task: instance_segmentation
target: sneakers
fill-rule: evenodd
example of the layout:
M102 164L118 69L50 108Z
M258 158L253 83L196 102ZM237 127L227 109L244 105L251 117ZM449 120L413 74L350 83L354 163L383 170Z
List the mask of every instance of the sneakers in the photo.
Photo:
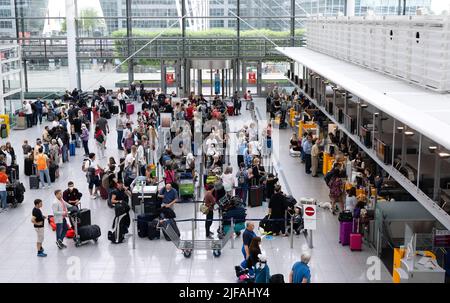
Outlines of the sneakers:
M58 239L58 241L56 241L56 244L59 249L63 249L62 242L61 243Z
M211 235L206 236L207 239L209 239L213 240L215 238Z
M63 248L67 248L67 246L62 242L61 241L61 245Z
M47 253L46 255L45 253L41 251L37 253L37 256L40 257L47 257Z

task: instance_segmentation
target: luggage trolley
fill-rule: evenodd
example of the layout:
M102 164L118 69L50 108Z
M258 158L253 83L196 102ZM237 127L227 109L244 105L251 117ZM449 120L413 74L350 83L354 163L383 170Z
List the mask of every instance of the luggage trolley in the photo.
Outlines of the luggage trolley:
M195 231L194 226L195 220L193 219L191 220L187 220L192 222L192 239L188 240L181 240L180 238L171 225L172 224L168 224L160 227L163 231L167 235L177 248L181 250L185 258L190 258L193 250L212 250L214 257L220 257L221 253L221 250L225 247L226 243L230 240L233 234L233 229L230 229L228 233L221 239L207 240L199 240L195 239Z

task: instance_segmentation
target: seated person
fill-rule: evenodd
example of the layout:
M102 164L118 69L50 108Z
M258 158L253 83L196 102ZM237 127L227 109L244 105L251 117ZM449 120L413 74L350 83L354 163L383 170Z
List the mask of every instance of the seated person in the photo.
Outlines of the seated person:
M81 193L74 187L74 183L71 181L69 181L68 184L68 189L63 192L63 199L67 202L73 206L78 207L79 207L81 196L82 198L82 193Z
M162 201L161 208L171 208L171 210L176 202L177 202L178 198L178 194L177 190L174 189L170 183L167 183L165 187L161 189L158 196Z

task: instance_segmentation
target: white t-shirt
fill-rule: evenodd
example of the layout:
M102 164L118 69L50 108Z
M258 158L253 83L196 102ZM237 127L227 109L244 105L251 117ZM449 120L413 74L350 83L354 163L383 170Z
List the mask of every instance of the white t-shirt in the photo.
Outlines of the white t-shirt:
M30 103L26 103L25 108L27 116L28 115L32 114L33 113L32 108Z
M140 165L144 165L146 164L145 151L143 146L141 145L140 144L137 150L137 158Z
M225 191L227 191L227 192L232 190L235 185L236 187L236 179L234 175L232 174L223 174L221 178L222 178L222 180Z
M136 160L136 156L135 156L131 153L130 153L126 156L125 161L125 169L129 167L131 165L132 165L135 160Z

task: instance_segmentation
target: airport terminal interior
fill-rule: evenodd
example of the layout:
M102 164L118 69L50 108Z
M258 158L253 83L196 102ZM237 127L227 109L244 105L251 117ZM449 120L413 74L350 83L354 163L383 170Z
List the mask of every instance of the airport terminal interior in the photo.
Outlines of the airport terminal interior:
M450 275L450 39L450 0L4 0L0 0L0 282L5 283L339 283L448 283Z

